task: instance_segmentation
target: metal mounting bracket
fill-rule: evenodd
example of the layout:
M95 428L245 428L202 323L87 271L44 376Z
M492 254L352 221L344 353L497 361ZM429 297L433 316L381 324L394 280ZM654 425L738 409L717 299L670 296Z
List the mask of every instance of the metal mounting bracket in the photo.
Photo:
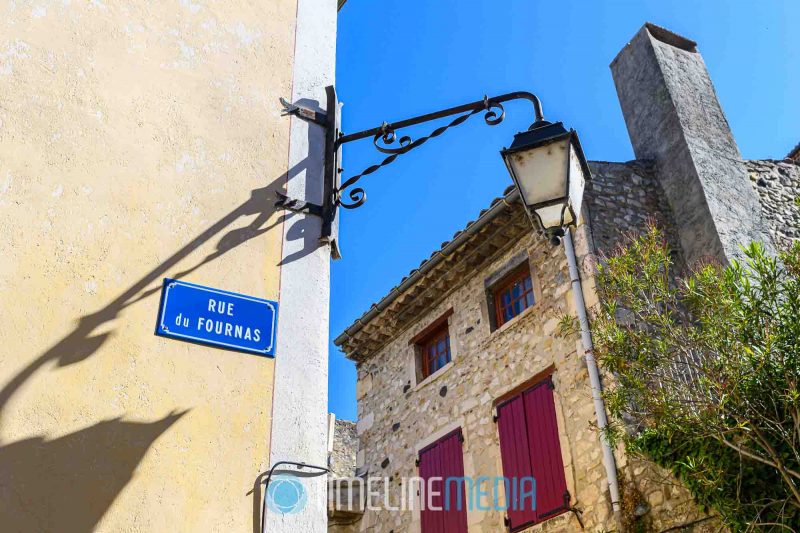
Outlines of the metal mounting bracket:
M282 193L275 191L278 198L274 205L276 208L283 209L297 213L302 213L312 215L323 218L323 207L319 205L303 201L296 199L292 199Z
M315 111L311 109L293 104L282 97L281 96L280 101L283 106L282 116L293 115L304 120L309 121L326 128L329 126L328 118L325 113Z
M325 113L294 104L281 97L280 102L283 107L282 116L291 115L320 126L324 129L325 135L323 177L322 206L297 199L291 198L279 193L274 207L300 213L305 213L320 217L322 221L320 241L330 245L332 259L337 260L342 258L338 243L338 207L337 196L340 183L339 174L340 174L341 148L336 141L340 136L341 120L341 105L336 96L336 92L334 86L327 86L325 90L327 107Z

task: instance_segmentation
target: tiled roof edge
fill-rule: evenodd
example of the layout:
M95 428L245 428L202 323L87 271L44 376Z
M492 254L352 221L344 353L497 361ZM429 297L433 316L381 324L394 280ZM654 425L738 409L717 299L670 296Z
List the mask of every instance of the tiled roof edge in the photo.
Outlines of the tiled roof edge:
M480 216L474 221L469 222L464 229L456 232L451 240L445 243L426 260L421 263L419 267L411 272L399 285L392 288L387 295L378 302L372 305L369 310L357 319L334 340L335 346L341 346L387 307L407 289L414 285L418 280L458 248L473 235L505 209L519 199L519 193L515 186L510 186L504 192L504 196L494 199L491 203L489 208L481 212Z

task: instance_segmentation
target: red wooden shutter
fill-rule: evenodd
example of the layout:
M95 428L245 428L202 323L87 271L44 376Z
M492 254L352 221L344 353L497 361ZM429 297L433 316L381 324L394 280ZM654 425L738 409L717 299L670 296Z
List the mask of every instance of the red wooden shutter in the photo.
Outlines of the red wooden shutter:
M446 482L448 478L464 478L464 471L460 428L420 451L419 462L419 475L426 483L429 478L443 478L431 482L432 490L441 493L430 498L432 506L442 510L428 509L428 498L424 486L420 492L422 500L422 508L421 517L422 533L467 533L467 505L468 499L463 480L449 482L450 490L449 499L445 500L446 494Z
M509 528L514 531L536 522L536 512L529 504L529 499L523 506L515 496L519 496L518 492L513 490L513 486L519 487L519 480L526 477L531 477L533 472L530 460L524 404L522 396L517 396L498 407L498 423L503 471L503 475L509 480L507 499L507 514Z
M536 386L523 394L527 423L528 442L530 447L533 476L536 482L536 508L537 520L541 521L568 509L567 490L558 432L553 393L548 379L545 383Z
M498 406L498 426L504 477L510 479L511 487L517 486L517 491L507 495L509 508L507 514L510 530L515 531L559 514L568 509L567 491L557 425L553 394L549 379ZM535 510L530 509L530 499L520 500L520 478L534 477L536 494Z
M421 526L423 532L436 531L441 530L440 517L434 513L429 512L425 509L428 505L428 498L426 489L428 485L424 484L420 489L421 503L420 502L421 514ZM419 476L424 481L435 475L436 451L435 447L420 452L419 463Z

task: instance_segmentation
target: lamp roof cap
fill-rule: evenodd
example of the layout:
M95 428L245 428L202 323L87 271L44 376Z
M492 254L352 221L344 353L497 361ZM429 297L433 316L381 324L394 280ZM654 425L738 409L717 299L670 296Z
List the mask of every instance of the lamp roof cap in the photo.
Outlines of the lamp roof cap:
M515 152L561 140L572 133L564 127L562 122L551 123L545 121L543 122L535 123L529 130L517 133L510 147L502 151L503 154Z

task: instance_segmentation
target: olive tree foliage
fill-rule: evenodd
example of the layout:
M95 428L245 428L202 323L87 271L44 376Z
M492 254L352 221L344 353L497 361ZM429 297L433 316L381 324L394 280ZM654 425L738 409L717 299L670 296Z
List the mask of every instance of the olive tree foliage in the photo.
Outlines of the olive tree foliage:
M625 440L627 445L675 472L687 485L701 504L714 509L733 530L768 529L800 529L800 244L774 258L757 242L743 249L747 260L724 267L710 262L697 266L683 278L675 275L670 251L659 229L651 224L643 235L631 237L598 265L597 288L601 300L591 320L596 356L613 383L603 394L613 422L607 438Z

